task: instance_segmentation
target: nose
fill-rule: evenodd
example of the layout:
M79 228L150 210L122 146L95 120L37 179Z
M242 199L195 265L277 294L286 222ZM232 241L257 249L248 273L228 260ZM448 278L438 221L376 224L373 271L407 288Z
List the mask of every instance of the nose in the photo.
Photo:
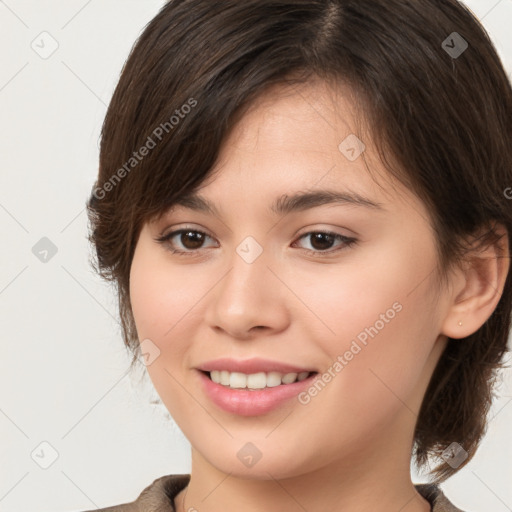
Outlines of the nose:
M280 280L279 271L268 258L268 253L264 250L253 262L235 252L230 261L230 267L209 294L205 317L206 321L211 328L224 333L234 338L247 340L252 338L259 333L267 335L273 334L285 329L289 321L289 312L287 308L286 297L287 288L283 283L286 279L282 275Z

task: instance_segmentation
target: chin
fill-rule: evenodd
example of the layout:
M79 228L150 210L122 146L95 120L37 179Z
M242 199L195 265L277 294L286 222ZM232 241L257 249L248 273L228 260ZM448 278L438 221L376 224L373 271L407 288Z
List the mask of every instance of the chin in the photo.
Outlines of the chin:
M210 464L215 467L218 471L236 478L267 481L265 480L292 478L309 472L316 467L311 461L299 460L292 455L289 455L278 447L273 447L269 446L261 452L260 459L256 458L256 451L254 453L252 461L248 455L244 456L244 448L240 449L236 442L235 455L230 457L226 457L226 452L205 453L201 456ZM250 448L246 447L246 453L250 453ZM230 448L229 452L233 452Z

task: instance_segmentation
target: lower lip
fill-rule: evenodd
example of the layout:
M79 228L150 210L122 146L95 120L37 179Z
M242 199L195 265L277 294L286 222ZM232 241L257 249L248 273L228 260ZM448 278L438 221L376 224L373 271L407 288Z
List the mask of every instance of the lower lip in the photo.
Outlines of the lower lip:
M199 371L199 376L206 394L210 398L212 402L225 411L242 416L253 416L265 414L275 409L288 400L296 396L302 391L310 385L317 374L313 374L304 380L289 384L256 390L240 389L233 389L223 385L215 383L203 372Z

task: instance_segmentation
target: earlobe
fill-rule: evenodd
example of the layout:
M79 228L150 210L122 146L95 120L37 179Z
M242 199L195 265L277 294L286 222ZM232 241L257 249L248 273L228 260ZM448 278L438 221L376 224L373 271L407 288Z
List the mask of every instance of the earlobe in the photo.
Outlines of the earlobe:
M465 267L457 272L459 286L454 289L453 298L442 327L442 334L455 339L462 339L476 332L490 317L499 303L510 267L510 259L507 230L499 223L493 230L501 237L496 241L482 248L477 248L478 234L474 239L473 247L469 249L465 259Z

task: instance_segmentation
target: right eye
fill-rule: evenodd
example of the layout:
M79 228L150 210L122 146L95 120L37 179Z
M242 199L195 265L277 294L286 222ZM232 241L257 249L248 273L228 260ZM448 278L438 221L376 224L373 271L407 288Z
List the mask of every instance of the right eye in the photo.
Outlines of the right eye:
M198 250L202 248L205 238L211 238L207 233L194 229L188 228L184 228L179 230L173 231L165 235L155 238L155 240L165 246L171 253L186 256L193 256ZM172 240L176 238L183 247L176 249L176 241Z

